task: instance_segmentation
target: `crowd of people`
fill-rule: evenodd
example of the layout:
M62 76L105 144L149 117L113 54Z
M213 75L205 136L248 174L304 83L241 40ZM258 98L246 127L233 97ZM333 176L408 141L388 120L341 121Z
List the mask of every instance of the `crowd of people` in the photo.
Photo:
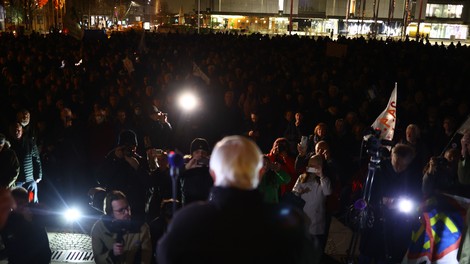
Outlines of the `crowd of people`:
M457 130L470 114L467 90L470 49L459 44L450 46L405 40L401 41L340 37L335 42L327 37L274 36L221 34L193 35L140 33L131 31L107 36L87 35L80 41L61 34L18 36L11 34L0 34L0 169L2 188L25 187L30 202L52 202L58 198L46 195L57 189L63 197L87 196L89 188L94 187L93 195L104 192L95 205L109 218L127 218L132 207L132 219L149 224L148 230L137 231L151 234L149 242L154 252L159 237L163 236L176 208L226 195L238 195L212 190L212 186L229 186L245 190L248 179L226 178L220 183L212 173L211 147L227 135L239 135L253 140L263 155L259 189L266 203L290 203L306 213L309 233L314 249L321 253L327 244L329 225L333 216L345 222L349 207L360 195L367 171L368 155L362 150L364 134L383 109L395 84L398 92L394 145L389 157L384 153L381 168L370 203L376 208L391 204L398 193L405 193L418 200L434 193L437 185L433 179L423 183L423 171L433 155L444 157L452 171L446 177L445 191L465 196L465 186L459 184L457 174L462 148ZM405 224L397 233L384 224L378 224L363 236L361 261L398 261L406 254L406 243L402 243L412 227ZM169 151L187 154L175 188L168 162ZM184 112L176 103L180 94L189 90L199 98L199 105L192 112ZM94 256L103 261L115 261L115 255L123 254L122 246L105 243ZM389 211L378 212L390 220L387 225L409 220L397 218ZM392 245L379 247L384 237L383 230L390 231ZM345 52L343 57L335 56L331 49L340 48ZM104 218L99 230L112 228ZM256 183L247 189L258 188Z

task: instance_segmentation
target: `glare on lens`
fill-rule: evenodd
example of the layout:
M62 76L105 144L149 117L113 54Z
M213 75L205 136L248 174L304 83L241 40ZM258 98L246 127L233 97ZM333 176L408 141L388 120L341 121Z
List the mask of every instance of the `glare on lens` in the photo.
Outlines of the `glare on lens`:
M411 212L413 208L413 202L407 199L400 199L398 205L399 210L402 212L407 213Z
M81 216L81 212L78 209L74 208L70 208L64 212L64 217L67 221L71 221L70 222L79 220Z

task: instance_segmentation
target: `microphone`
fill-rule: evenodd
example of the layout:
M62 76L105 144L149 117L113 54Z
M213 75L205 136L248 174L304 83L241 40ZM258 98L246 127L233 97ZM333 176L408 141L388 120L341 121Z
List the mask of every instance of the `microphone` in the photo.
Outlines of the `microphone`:
M168 154L168 162L170 166L170 174L172 181L172 197L174 201L177 201L177 184L180 172L180 168L184 166L184 160L182 155L176 152L172 151ZM174 202L173 205L173 214L175 213L176 209L176 202Z
M179 169L184 166L184 161L182 155L173 151L171 151L168 156L168 162L170 166L170 176L173 178L177 178L179 175Z
M124 241L123 237L124 233L122 229L121 229L119 230L118 230L117 234L116 243L124 243Z
M367 202L363 199L358 199L358 200L354 202L354 208L357 210L361 210L361 211L365 209L367 206Z

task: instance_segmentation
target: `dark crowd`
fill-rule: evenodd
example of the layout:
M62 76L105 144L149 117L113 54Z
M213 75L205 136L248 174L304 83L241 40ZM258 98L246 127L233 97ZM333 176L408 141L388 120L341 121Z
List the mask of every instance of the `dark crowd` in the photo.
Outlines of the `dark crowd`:
M413 222L389 209L400 193L419 201L444 192L468 197L468 188L459 181L458 166L468 153L461 133L455 133L469 116L470 48L459 43L446 45L427 41L380 39L311 37L219 34L196 35L143 33L132 31L107 35L89 31L81 41L62 34L0 35L0 179L2 188L25 191L28 201L36 205L57 203L58 197L67 200L91 198L93 206L106 214L92 229L93 249L97 263L115 263L123 253L129 264L149 256L124 249L122 242L116 247L116 235L127 230L125 241L137 241L141 233L150 244L150 255L156 248L158 239L164 235L175 210L196 202L211 199L215 183L208 166L213 146L227 135L239 135L253 140L264 155L262 175L258 188L265 202L272 204L288 204L305 212L309 239L315 251L323 252L328 240L328 232L332 216L350 226L351 214L350 205L360 197L370 162L364 136L371 133L370 126L384 109L396 82L398 91L394 147L380 155L381 162L369 203L376 212L376 218L387 218L361 233L360 263L399 263L405 256ZM184 154L184 160L174 192L168 158L170 151ZM179 95L190 90L200 101L193 111L185 111L178 105ZM130 220L130 209L135 220L145 225L118 227L111 219ZM327 257L320 253L306 263L325 263ZM336 47L344 50L344 56L337 56L329 50Z

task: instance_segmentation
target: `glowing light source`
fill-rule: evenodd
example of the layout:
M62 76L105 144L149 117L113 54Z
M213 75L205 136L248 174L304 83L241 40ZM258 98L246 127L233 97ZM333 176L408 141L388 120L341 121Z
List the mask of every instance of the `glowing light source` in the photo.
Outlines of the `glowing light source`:
M191 111L195 109L198 105L198 99L193 93L189 92L184 92L179 96L178 103L181 108L186 111Z
M398 202L398 208L400 212L406 213L410 213L412 211L413 207L414 206L412 201L408 199L404 198L400 198Z
M78 221L81 217L81 212L76 208L68 208L63 214L64 218L69 222L71 222Z

